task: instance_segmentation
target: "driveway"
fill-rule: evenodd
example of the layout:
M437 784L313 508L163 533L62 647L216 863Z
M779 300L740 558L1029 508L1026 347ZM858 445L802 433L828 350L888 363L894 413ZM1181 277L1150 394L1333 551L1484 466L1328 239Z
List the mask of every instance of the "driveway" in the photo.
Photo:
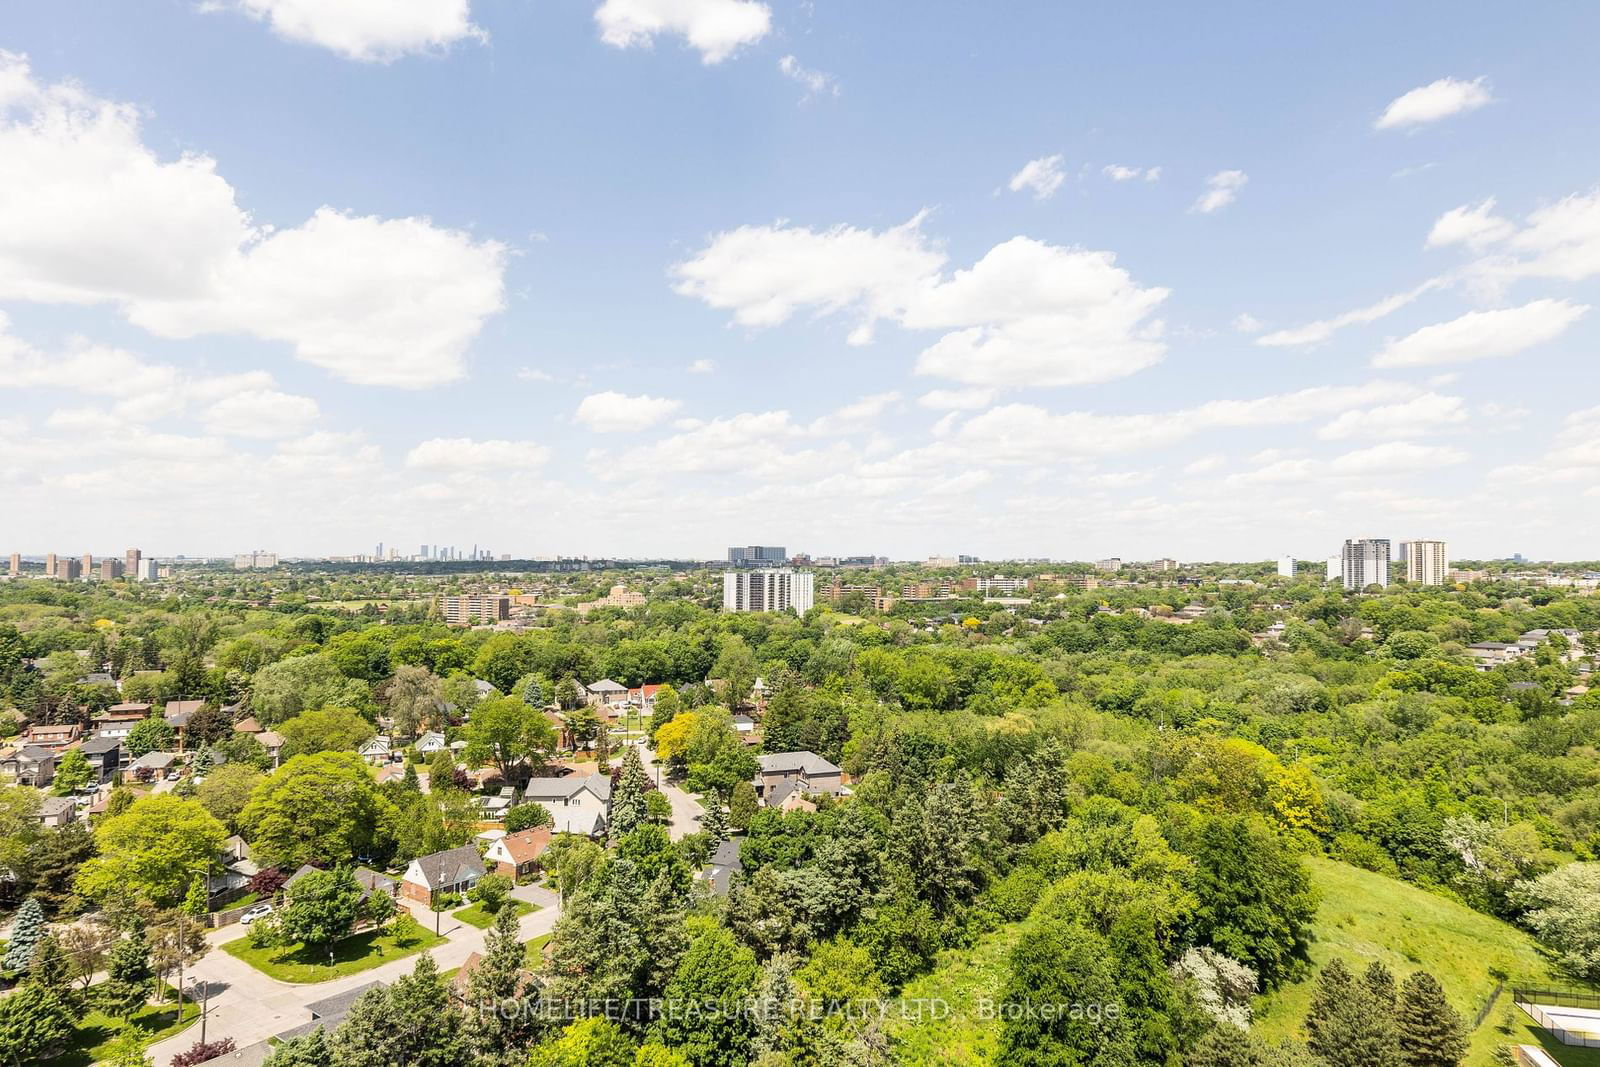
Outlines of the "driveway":
M221 944L247 935L245 928L235 925L208 933L213 949L186 974L212 989L206 1035L209 1041L231 1036L240 1049L310 1020L308 1004L377 980L389 984L414 968L418 955L411 955L359 973L314 984L286 983L269 977L219 948ZM441 972L460 967L471 953L483 951L486 932L443 915L441 930L448 941L429 950ZM514 891L517 898L541 905L538 910L520 919L520 937L524 942L551 931L558 917L556 894L530 885ZM146 1050L159 1066L199 1040L199 1027L194 1026ZM417 920L433 930L432 913L422 908Z

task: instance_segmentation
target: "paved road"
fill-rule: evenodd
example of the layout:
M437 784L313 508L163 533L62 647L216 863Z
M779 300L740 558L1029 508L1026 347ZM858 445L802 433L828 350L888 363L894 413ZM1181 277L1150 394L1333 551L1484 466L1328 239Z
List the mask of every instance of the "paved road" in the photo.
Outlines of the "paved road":
M231 1036L239 1048L249 1045L309 1020L308 1004L376 980L388 983L413 969L417 956L409 956L357 974L314 984L285 983L269 977L214 946L246 936L245 928L235 925L208 933L214 948L187 973L206 984L212 991L207 1028L208 1041ZM455 921L446 913L440 930L448 941L430 950L441 971L460 967L472 952L482 952L486 931ZM541 907L520 920L520 936L525 941L551 931L558 917L556 895L540 887L524 886L513 890L513 896ZM158 1066L199 1040L199 1027L191 1027L147 1050ZM413 912L429 931L434 927L434 915L425 908L413 907Z
M669 835L672 840L679 840L685 836L700 831L699 817L704 811L704 807L682 788L667 781L664 764L660 769L660 790L672 805L672 814L669 826ZM641 742L639 748L642 761L654 780L658 770L655 766L655 752Z

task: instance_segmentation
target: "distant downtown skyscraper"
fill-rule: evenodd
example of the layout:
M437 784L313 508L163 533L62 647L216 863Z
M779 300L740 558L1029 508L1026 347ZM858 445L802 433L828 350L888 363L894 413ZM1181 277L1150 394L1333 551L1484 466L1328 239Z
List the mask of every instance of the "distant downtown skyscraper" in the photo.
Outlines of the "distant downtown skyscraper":
M1359 591L1374 584L1384 587L1388 585L1391 548L1389 539L1359 539L1346 541L1343 548L1341 573L1343 586L1347 591Z
M736 546L728 548L728 562L735 566L758 566L781 567L789 560L784 546L753 546Z
M1438 540L1412 540L1406 544L1405 554L1408 581L1425 585L1442 585L1446 583L1450 567L1446 542Z

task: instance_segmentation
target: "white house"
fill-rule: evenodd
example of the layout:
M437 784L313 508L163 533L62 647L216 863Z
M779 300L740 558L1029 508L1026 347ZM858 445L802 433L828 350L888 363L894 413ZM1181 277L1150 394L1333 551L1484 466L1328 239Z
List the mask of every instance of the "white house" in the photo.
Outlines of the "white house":
M607 825L611 795L610 777L599 773L585 776L571 776L564 778L534 778L529 781L523 792L524 803L539 803L551 813L555 831L590 836L604 833Z
M417 754L428 755L446 748L447 744L444 735L435 731L429 731L420 736L415 743L414 747Z

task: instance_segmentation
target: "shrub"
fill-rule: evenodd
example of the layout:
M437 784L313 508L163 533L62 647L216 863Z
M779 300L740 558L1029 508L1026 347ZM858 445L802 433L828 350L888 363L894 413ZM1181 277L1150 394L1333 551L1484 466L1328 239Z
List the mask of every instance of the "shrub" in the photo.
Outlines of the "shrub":
M487 874L468 892L469 899L480 904L486 913L495 914L505 905L511 886L511 881L508 877L497 874Z
M225 1037L218 1040L209 1042L197 1042L187 1050L174 1056L171 1061L171 1067L191 1067L235 1051L235 1041L230 1037Z

